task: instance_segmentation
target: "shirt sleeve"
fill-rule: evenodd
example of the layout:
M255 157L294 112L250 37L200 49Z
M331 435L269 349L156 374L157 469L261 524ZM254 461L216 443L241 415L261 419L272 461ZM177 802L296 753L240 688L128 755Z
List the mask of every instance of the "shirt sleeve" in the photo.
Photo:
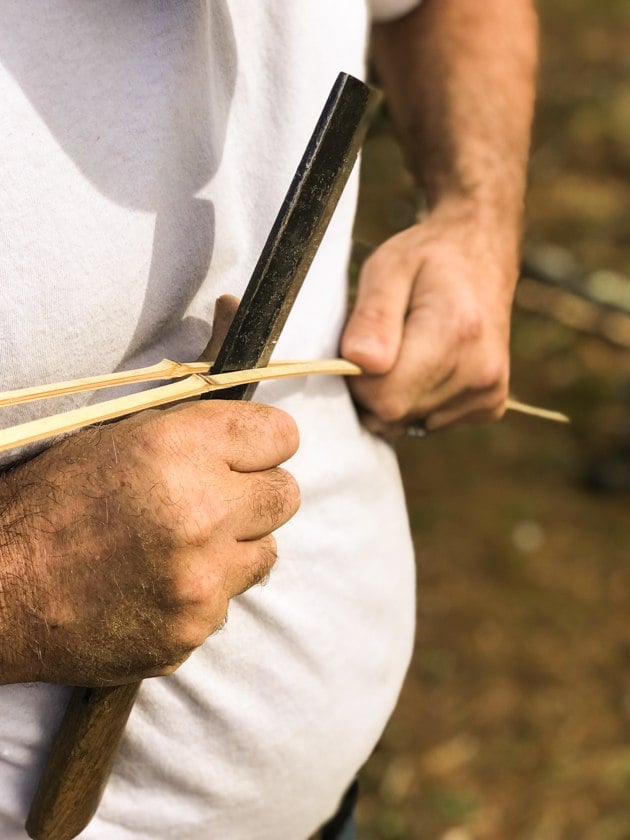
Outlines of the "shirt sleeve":
M368 0L368 6L372 21L377 22L382 22L395 19L408 13L422 2L422 0Z

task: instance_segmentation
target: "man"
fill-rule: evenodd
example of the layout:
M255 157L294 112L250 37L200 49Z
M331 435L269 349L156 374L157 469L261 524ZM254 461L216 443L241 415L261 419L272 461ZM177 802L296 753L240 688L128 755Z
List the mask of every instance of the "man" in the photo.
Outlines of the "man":
M361 427L344 381L316 379L260 387L260 405L213 402L150 412L37 449L9 454L0 487L2 540L0 576L0 837L21 839L28 805L68 693L67 685L103 685L162 675L144 683L99 812L82 836L89 838L253 838L303 840L325 822L380 735L397 698L413 641L413 559L395 461L387 445ZM0 354L5 388L138 366L164 358L196 359L206 342L216 296L241 293L328 90L339 70L362 75L369 19L364 0L250 3L240 0L87 3L61 0L26 7L17 0L1 0L0 50L2 211ZM430 431L456 422L499 417L507 391L509 311L516 274L535 63L535 18L529 0L382 0L374 3L373 56L412 166L428 191L428 219L382 245L364 267L356 308L344 330L344 274L357 182L347 188L277 348L276 358L326 357L340 351L367 371L351 388L370 429L388 434L420 420ZM4 426L52 409L41 406L6 412ZM278 466L292 456L290 474ZM67 408L87 398L65 398Z

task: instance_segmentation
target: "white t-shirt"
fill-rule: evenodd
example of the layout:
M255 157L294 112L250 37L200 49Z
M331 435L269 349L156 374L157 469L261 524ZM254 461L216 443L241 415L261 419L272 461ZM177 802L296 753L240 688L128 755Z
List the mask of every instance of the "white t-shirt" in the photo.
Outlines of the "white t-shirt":
M216 296L242 293L330 87L340 69L362 77L369 11L364 0L211 0L108 0L45 0L37 4L0 0L0 372L2 389L150 364L164 357L193 361L206 344ZM98 840L150 840L216 838L239 840L303 840L335 811L340 795L373 748L396 701L412 647L415 586L412 551L397 468L391 449L361 429L342 379L314 378L260 387L255 398L281 406L298 420L302 446L289 465L301 485L303 502L299 514L278 532L279 558L269 582L232 601L228 622L171 677L145 680L99 812L82 837ZM29 684L0 687L0 838L25 838L23 824L39 773L69 692L61 686ZM356 173L344 195L277 347L277 359L335 356L345 310L345 267L356 195ZM1 426L101 398L77 396L2 412ZM379 0L378 16L402 14L416 4L411 0Z

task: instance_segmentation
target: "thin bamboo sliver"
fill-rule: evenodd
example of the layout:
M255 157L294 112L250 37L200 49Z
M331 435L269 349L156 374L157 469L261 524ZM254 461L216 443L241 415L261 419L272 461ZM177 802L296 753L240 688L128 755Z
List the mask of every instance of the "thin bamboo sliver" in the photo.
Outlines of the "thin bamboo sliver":
M570 421L569 417L559 412L547 409L529 405L513 399L508 399L505 404L506 409L552 421L552 422L569 423Z
M177 382L20 424L0 431L0 452L79 429L85 426L110 420L148 409L198 396L203 393L266 380L314 374L359 375L362 371L357 365L342 359L297 362L273 362L266 367L212 375L197 372ZM203 362L179 364L166 359L156 365L131 371L18 390L0 394L0 406L53 396L156 379L183 377L192 371L207 371L210 364ZM505 408L556 422L569 423L569 418L558 412L532 406L508 398Z
M199 396L203 393L266 380L314 374L358 375L361 371L359 367L342 359L333 359L287 363L275 363L266 367L207 376L195 374L177 382L107 401L23 423L0 431L0 451L6 450L75 430L96 423L103 422L158 406Z
M180 363L165 359L159 363L143 368L48 384L28 387L0 393L0 407L19 404L40 399L62 396L69 394L135 383L165 379L181 378L196 373L206 373L209 369L209 364L205 362L185 363Z

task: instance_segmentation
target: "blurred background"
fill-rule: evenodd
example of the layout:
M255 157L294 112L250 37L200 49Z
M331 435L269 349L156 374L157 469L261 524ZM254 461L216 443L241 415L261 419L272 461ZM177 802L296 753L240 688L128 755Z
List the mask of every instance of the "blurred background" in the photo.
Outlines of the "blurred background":
M619 840L630 837L630 279L630 2L626 0L538 0L542 35L542 70L531 166L524 268L514 315L512 393L522 400L564 411L573 418L570 428L510 413L495 427L447 431L422 440L406 439L399 446L419 564L419 615L416 652L398 708L362 778L363 794L359 812L361 840ZM416 198L384 116L378 120L364 156L362 211L357 225L355 271L368 247L412 221Z

